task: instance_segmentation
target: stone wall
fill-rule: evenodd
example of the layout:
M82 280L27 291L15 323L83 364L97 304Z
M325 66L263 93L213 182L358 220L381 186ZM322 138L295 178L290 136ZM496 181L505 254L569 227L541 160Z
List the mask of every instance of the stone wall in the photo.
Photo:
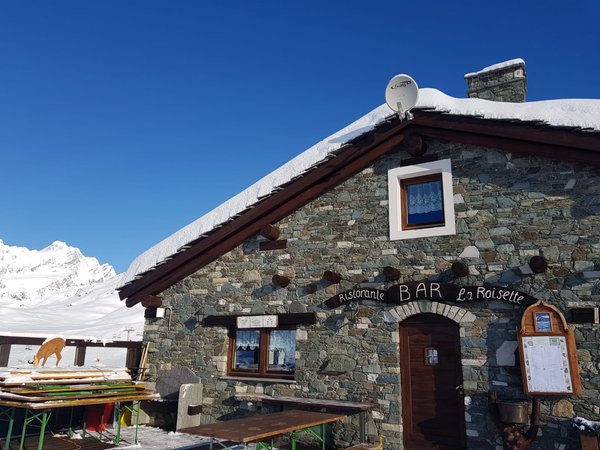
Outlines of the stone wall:
M238 391L355 401L371 401L379 405L367 421L367 433L373 440L381 433L388 449L402 449L402 418L400 388L399 323L407 316L427 311L442 314L460 323L468 444L471 449L500 448L498 433L488 414L488 390L498 391L502 397L523 396L519 369L513 366L520 311L510 304L497 302L470 303L451 311L427 300L399 306L362 302L356 318L349 321L342 308L329 310L321 303L337 293L359 285L387 289L382 271L386 265L400 269L400 283L425 279L468 285L495 284L519 290L552 303L568 315L569 306L599 303L598 272L600 268L600 175L594 168L434 141L428 142L429 153L452 159L457 234L451 236L393 241L388 238L387 172L407 156L398 152L381 157L374 165L279 222L282 239L288 239L287 249L264 252L258 250L258 235L161 294L173 312L169 327L165 319L148 322L143 339L150 342L150 371L154 377L176 366L190 367L204 384L203 422L232 417L259 408L254 404L240 404L233 398ZM227 331L221 327L205 327L195 322L195 311L208 315L316 312L318 324L300 327L297 332L297 365L294 383L275 383L226 379ZM578 324L576 332L584 392L580 398L545 398L542 404L543 428L533 449L576 448L577 437L567 421L574 414L600 420L600 327ZM334 429L337 446L357 439L358 417L353 417ZM534 255L543 255L550 267L544 274L533 274L527 263ZM469 265L470 276L454 280L450 267L457 259ZM340 272L344 278L339 285L321 279L325 270ZM270 283L274 273L290 277L291 283L284 289ZM309 288L316 283L316 293Z

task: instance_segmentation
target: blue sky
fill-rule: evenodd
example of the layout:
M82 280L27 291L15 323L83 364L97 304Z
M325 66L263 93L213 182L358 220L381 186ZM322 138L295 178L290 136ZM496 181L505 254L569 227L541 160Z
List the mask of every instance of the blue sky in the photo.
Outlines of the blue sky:
M215 207L310 146L384 102L384 87L393 75L408 72L421 87L435 87L454 97L466 97L464 74L518 56L526 61L529 101L557 98L600 98L600 7L597 0L564 2L549 1L457 2L343 1L229 1L225 2L128 0L16 1L0 2L0 238L7 244L39 249L60 239L122 272L137 255Z

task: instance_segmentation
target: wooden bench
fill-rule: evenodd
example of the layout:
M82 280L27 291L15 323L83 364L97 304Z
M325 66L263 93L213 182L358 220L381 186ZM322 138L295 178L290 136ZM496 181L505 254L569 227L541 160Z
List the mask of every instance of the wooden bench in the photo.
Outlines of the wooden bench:
M365 441L365 414L378 406L377 404L336 400L332 400L305 398L286 396L271 396L264 394L237 393L234 399L241 401L274 404L279 404L282 411L285 405L295 408L313 408L329 410L340 411L351 414L359 414L359 431L360 441ZM366 449L375 448L379 447L366 447ZM361 449L359 446L356 450Z

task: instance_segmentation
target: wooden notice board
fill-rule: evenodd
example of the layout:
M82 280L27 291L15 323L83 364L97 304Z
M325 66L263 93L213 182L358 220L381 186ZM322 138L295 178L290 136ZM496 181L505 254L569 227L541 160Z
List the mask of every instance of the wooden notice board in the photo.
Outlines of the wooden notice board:
M573 328L568 326L562 313L554 306L538 301L526 309L523 314L518 338L524 390L527 395L580 395L582 391Z

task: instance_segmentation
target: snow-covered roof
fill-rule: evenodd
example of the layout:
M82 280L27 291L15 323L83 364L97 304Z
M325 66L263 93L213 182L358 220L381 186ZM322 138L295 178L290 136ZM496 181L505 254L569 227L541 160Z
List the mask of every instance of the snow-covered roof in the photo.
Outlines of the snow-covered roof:
M470 78L485 73L518 65L522 65L525 66L525 62L522 58L513 59L495 64L484 68L476 72L471 72L464 75L464 78Z
M122 287L175 254L183 246L195 240L244 211L264 197L273 193L281 186L304 173L327 158L331 154L355 138L370 131L395 113L385 103L351 124L309 148L282 166L200 218L181 229L137 257L131 264L121 280ZM419 90L419 98L416 108L457 115L479 117L487 119L508 119L524 121L538 121L553 126L566 126L600 131L600 100L576 99L552 100L523 103L505 103L473 98L453 98L435 89L425 88Z

